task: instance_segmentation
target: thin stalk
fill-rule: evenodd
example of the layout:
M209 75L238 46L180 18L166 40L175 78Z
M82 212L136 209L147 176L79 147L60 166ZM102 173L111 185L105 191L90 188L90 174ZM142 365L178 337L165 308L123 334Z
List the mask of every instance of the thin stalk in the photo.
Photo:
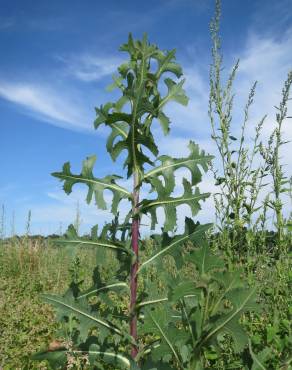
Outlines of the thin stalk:
M140 222L139 215L139 209L138 205L139 201L139 191L137 187L139 183L139 178L137 170L134 174L133 195L133 210L132 233L132 250L135 256L135 259L131 267L130 284L130 334L133 338L136 343L137 339L137 315L136 311L137 295L137 273L139 266L139 226ZM138 349L136 345L132 345L131 355L134 360L138 353Z

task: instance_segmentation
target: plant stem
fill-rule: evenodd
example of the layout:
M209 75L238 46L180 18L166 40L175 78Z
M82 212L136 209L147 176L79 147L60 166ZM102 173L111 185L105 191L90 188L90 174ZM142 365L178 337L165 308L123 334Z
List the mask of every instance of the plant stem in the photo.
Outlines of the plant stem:
M139 181L138 173L136 170L134 173L133 204L133 210L132 233L132 249L134 253L135 257L134 262L131 267L130 286L130 334L133 338L136 343L137 339L137 315L136 311L137 293L137 274L139 262L138 260L139 256L139 222L140 224L139 215L139 209L138 205L139 201L139 191L137 188ZM138 353L138 349L136 345L132 345L131 355L134 360Z

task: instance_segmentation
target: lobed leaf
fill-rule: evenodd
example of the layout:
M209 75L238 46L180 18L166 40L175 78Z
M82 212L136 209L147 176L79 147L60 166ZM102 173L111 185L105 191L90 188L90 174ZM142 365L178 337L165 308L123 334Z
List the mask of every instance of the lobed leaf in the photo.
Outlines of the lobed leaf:
M121 177L114 175L110 175L100 179L99 178L95 178L92 171L96 160L96 156L92 156L83 161L82 171L79 175L75 175L71 173L70 164L69 162L65 163L63 167L63 172L57 172L51 174L64 182L64 191L68 194L72 193L72 188L75 184L80 183L86 184L88 186L87 203L91 202L94 194L96 204L98 208L103 209L107 209L106 204L103 193L106 189L111 191L113 193L112 208L112 213L117 214L118 205L122 199L131 199L131 193L124 188L118 185L115 181Z
M213 157L214 156L206 155L204 151L200 151L198 145L191 141L188 146L190 153L188 157L180 158L173 158L165 155L158 158L161 163L162 164L154 168L149 171L144 175L143 180L152 184L154 190L157 186L156 183L158 180L158 186L162 187L163 186L158 176L162 176L164 179L164 186L166 194L171 194L174 189L175 185L175 181L174 172L178 169L182 168L186 168L190 171L191 175L191 185L193 186L198 184L202 180L202 175L199 166L200 165L206 173L208 166Z
M153 200L143 200L140 204L141 208L140 209L141 213L146 214L150 213L151 219L151 228L154 229L158 222L156 212L158 208L163 207L165 215L164 231L172 231L175 227L177 223L177 207L184 204L188 205L190 208L193 216L197 214L201 208L199 202L209 197L209 193L202 193L202 195L197 187L193 193L191 185L186 179L183 179L184 193L182 196L174 198L169 196L168 193L169 193L167 188L159 187L159 183L156 183L156 189L158 193L158 197Z

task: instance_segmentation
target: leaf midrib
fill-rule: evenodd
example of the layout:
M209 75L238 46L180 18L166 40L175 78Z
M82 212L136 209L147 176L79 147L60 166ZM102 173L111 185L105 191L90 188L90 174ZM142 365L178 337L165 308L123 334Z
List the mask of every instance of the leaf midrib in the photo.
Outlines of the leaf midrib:
M76 312L82 316L84 316L88 318L93 321L94 321L107 328L113 331L119 335L122 335L122 332L109 324L101 320L96 318L93 316L86 313L71 305L65 303L57 299L44 295L45 299L51 301L60 305L68 308L74 312Z
M145 209L158 205L163 204L168 205L166 204L170 204L182 202L187 202L192 200L205 198L209 196L209 193L205 193L198 195L194 195L193 197L185 198L180 198L168 200L163 200L159 201L151 202L145 206L141 208L141 210Z
M80 177L76 175L67 175L58 173L57 177L65 179L79 180L81 182L97 184L99 184L105 187L106 188L108 188L123 192L123 193L127 194L127 196L131 197L131 193L122 187L121 187L118 185L105 183L99 180Z
M183 237L175 241L165 248L160 251L143 263L141 265L138 271L138 273L147 265L160 256L167 253L167 251L176 245L183 242L183 241L193 237L196 234L203 233L205 228L201 228L198 230L194 231L194 232Z
M102 242L92 241L73 240L61 240L56 242L62 244L62 243L67 244L82 244L95 245L112 249L117 249L129 254L128 250L123 247L118 246L114 244L100 243Z
M240 306L239 308L234 311L231 315L218 326L214 329L202 340L201 344L205 342L217 332L221 329L237 315L242 311L244 307L251 297L255 292L256 288L252 289L250 293Z
M144 175L144 179L154 175L155 174L161 172L166 169L173 167L181 166L187 164L191 162L201 162L201 161L206 159L206 162L208 159L212 159L212 156L207 156L203 157L194 159L189 159L185 160L185 159L182 160L176 159L180 162L173 163L166 165L162 165L156 168L155 168Z

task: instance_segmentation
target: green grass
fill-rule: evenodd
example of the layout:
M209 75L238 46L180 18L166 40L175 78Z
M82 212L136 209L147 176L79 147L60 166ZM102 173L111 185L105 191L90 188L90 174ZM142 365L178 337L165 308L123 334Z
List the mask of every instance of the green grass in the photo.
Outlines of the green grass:
M29 356L41 348L45 348L57 336L57 327L52 309L49 305L44 305L39 296L43 292L60 293L66 290L70 281L70 260L60 248L54 246L53 242L47 240L26 238L19 239L14 238L0 246L0 365L5 369L48 369L44 365L30 362ZM88 266L88 270L92 271L94 260L87 251L87 255L81 254L81 262L83 266ZM89 278L92 273L87 273Z

